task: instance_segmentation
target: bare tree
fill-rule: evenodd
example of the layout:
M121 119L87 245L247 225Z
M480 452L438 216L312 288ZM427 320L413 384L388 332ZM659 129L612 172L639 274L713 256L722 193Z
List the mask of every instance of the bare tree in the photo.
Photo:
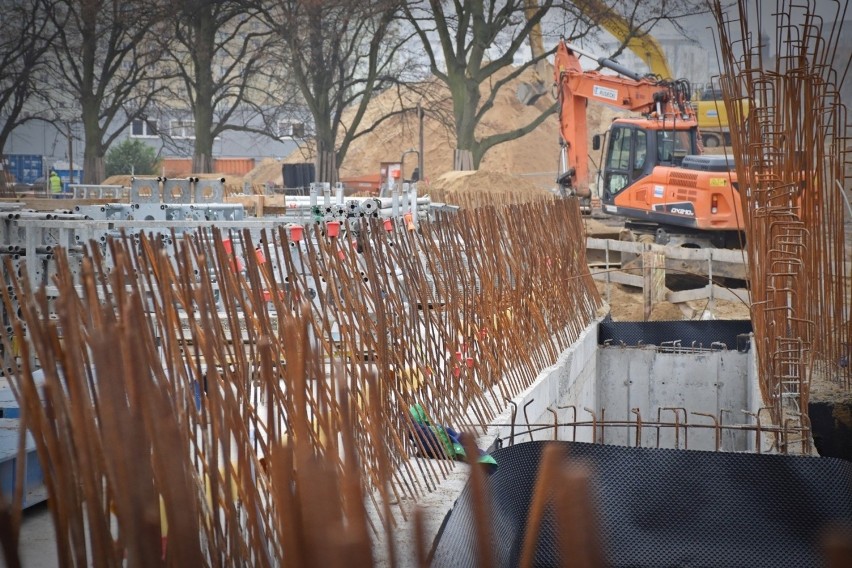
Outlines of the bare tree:
M405 79L411 68L404 50L411 33L401 27L398 18L401 2L397 0L283 0L266 14L286 44L284 65L298 88L313 121L312 128L316 146L317 176L318 181L336 181L338 167L354 139L379 126L381 119L362 122L373 94ZM351 113L344 124L344 110Z
M3 15L0 22L0 97L0 156L1 156L12 131L26 122L37 119L37 114L27 107L43 106L38 103L43 93L39 87L39 79L45 72L45 55L57 31L46 18L45 6L41 0L21 0L3 7ZM6 176L0 173L0 194L6 189Z
M406 16L417 31L434 75L447 86L451 94L458 158L469 154L469 159L457 159L457 167L478 167L485 154L496 145L519 138L532 131L556 110L555 102L536 104L542 112L527 123L511 130L485 135L478 133L477 128L491 109L500 91L508 87L530 67L541 69L539 64L555 51L540 48L543 23L549 20L549 27L574 40L599 33L596 21L600 16L617 14L624 29L624 36L619 38L623 47L633 38L647 34L656 22L665 19L673 20L689 12L688 6L697 3L686 0L669 0L663 3L640 0L629 2L618 0L578 0L573 3L556 3L551 0L478 0L468 1L416 0L405 5ZM528 39L533 44L532 56L518 65L518 59L524 56Z
M278 120L287 109L292 99L292 92L288 91L289 82L279 80L274 71L276 47L279 38L258 15L259 7L243 0L178 0L179 14L174 23L174 42L169 51L183 86L184 99L192 113L194 130L193 171L204 173L212 171L212 152L214 139L226 130L237 130L278 137Z
M531 5L523 0L485 0L444 2L440 0L417 0L406 5L406 15L419 36L434 76L447 85L451 94L457 149L469 152L472 163L466 165L477 168L486 152L495 145L518 138L531 131L555 111L555 104L550 104L536 118L516 129L478 138L476 131L484 116L493 106L499 91L523 73L526 68L534 65L549 55L550 51L537 54L527 63L505 72L511 66L530 35L540 29L541 21L553 5L553 0L546 0L539 5ZM490 90L482 89L486 84L490 84Z
M50 93L58 108L65 108L69 116L59 117L65 120L80 117L85 138L83 163L85 183L100 183L104 176L104 156L109 146L134 120L143 117L150 102L164 86L160 80L162 53L156 36L163 33L164 3L157 0L56 0L48 13L58 33L53 45L53 73L56 78Z

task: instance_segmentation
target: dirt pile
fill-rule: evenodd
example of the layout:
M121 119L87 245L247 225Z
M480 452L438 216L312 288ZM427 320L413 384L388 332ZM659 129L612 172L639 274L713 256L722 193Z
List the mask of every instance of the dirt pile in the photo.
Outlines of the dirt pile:
M468 206L494 205L508 203L524 203L544 199L553 199L554 194L539 187L527 179L518 177L507 173L484 170L476 171L450 171L443 174L433 181L425 185L421 191L429 194L433 201Z
M244 176L244 181L248 182L254 187L263 187L268 183L279 186L283 185L283 180L282 161L272 158L265 158L250 171Z
M750 309L744 302L734 302L717 299L712 304L706 299L685 302L683 308L666 301L659 302L654 305L651 314L650 321L670 321L712 319L723 320L737 320L750 319ZM610 284L608 292L606 282L595 281L600 295L609 306L609 312L614 321L644 321L644 307L642 290L618 284ZM598 269L592 268L590 272L594 273Z
M376 125L374 130L353 140L340 170L341 177L346 178L379 173L380 162L399 162L404 151L419 149L419 122L415 111L403 112L382 121L385 116L405 108L412 108L419 102L424 110L423 137L424 180L432 181L453 169L453 158L456 141L452 117L452 103L448 89L442 82L434 79L410 89L390 89L374 96L364 116L360 130ZM516 92L521 82L532 80L532 71L528 70L499 90L490 110L485 115L477 132L478 137L510 131L528 125L543 112L550 110L551 114L543 122L521 138L495 146L486 153L479 169L512 174L527 179L539 188L550 189L554 186L559 160L559 122L553 97L548 93L530 106L524 105L517 99ZM589 141L594 134L602 134L619 112L600 105L589 105L588 110ZM313 149L307 145L287 157L285 163L313 161ZM409 176L416 164L417 156L409 153L405 158L405 176ZM487 97L490 84L483 84L483 101ZM351 120L354 110L344 114L344 124Z

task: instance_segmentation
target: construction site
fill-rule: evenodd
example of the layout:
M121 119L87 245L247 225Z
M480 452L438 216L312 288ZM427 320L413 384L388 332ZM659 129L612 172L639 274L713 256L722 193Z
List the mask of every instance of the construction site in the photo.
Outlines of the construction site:
M247 175L118 176L96 185L72 184L62 198L33 194L0 199L0 259L3 263L0 394L0 558L10 567L24 566L751 567L852 567L852 160L846 105L839 94L849 62L837 60L845 6L834 21L818 21L810 6L778 11L771 31L749 17L746 3L714 12L720 54L718 88L711 112L663 67L642 74L562 40L547 68L558 111L530 134L487 155L477 171L453 171L460 158L439 125L392 122L354 144L337 183L309 183L299 191L285 191L287 165L305 162L304 153L262 163ZM518 78L519 92L499 99L490 129L554 103L534 87L541 71ZM408 179L405 149L420 136L420 179ZM776 56L766 59L760 38L774 33ZM654 44L647 37L635 50L647 57ZM378 182L366 178L379 162L384 168Z

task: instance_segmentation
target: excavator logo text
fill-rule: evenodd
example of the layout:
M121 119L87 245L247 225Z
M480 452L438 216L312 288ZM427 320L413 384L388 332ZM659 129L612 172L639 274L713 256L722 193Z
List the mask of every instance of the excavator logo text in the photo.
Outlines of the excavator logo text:
M593 87L593 95L599 98L603 98L608 100L617 101L618 99L618 94L617 90L603 87L597 85Z
M681 203L667 204L655 205L653 210L674 214L692 217L696 216L693 204L690 202L683 202Z

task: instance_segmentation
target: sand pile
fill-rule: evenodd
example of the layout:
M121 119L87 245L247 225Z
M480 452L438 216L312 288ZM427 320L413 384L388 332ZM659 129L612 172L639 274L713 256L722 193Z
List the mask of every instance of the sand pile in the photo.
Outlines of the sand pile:
M244 181L249 183L254 187L260 187L261 191L255 191L255 193L262 193L262 188L268 183L279 186L283 185L282 161L271 158L264 158L257 166L245 175Z
M404 108L412 108L419 102L424 110L424 175L426 181L433 181L453 168L453 156L456 143L449 91L439 80L431 80L410 89L390 89L373 96L359 129L367 129L385 116ZM522 176L541 189L550 189L554 186L559 158L559 125L556 111L524 137L493 147L485 156L479 169ZM340 170L341 178L378 174L381 162L399 162L403 153L410 149L419 149L419 124L415 111L399 114L383 121L372 131L353 140ZM548 93L531 106L524 105L515 97L518 85L532 78L532 70L527 71L501 89L479 127L478 136L483 136L512 130L528 124L542 112L552 107L555 101ZM591 104L588 109L589 141L594 134L603 134L613 118L620 113L602 105ZM284 159L289 163L313 161L313 148L305 146ZM405 175L409 176L418 161L415 154L405 156ZM354 110L344 115L344 124L351 117ZM483 97L491 85L487 83L483 85Z
M425 113L424 124L424 167L426 179L433 180L452 169L454 150L456 146L449 91L441 81L433 80L418 86L416 90L388 90L373 98L365 116L363 127L370 125L389 112L421 103ZM487 152L480 169L522 175L527 174L534 183L544 188L550 187L555 177L558 154L558 123L555 114L524 137L498 146ZM340 169L342 177L363 175L378 172L380 162L398 161L405 150L419 148L419 124L415 112L406 112L385 121L374 131L354 140ZM521 80L529 80L531 72L511 82L499 92L493 107L487 112L478 132L480 137L517 128L527 124L553 105L553 98L543 96L534 106L525 106L518 101L515 92ZM407 155L406 160L406 174L410 173L416 163L416 155ZM487 96L485 90L490 88L490 84L483 84L483 97Z
M424 192L429 194L433 201L468 206L495 205L503 203L523 203L543 199L552 199L555 195L547 190L543 189L526 179L501 172L480 170L478 171L454 171L446 172L430 183L426 184Z

